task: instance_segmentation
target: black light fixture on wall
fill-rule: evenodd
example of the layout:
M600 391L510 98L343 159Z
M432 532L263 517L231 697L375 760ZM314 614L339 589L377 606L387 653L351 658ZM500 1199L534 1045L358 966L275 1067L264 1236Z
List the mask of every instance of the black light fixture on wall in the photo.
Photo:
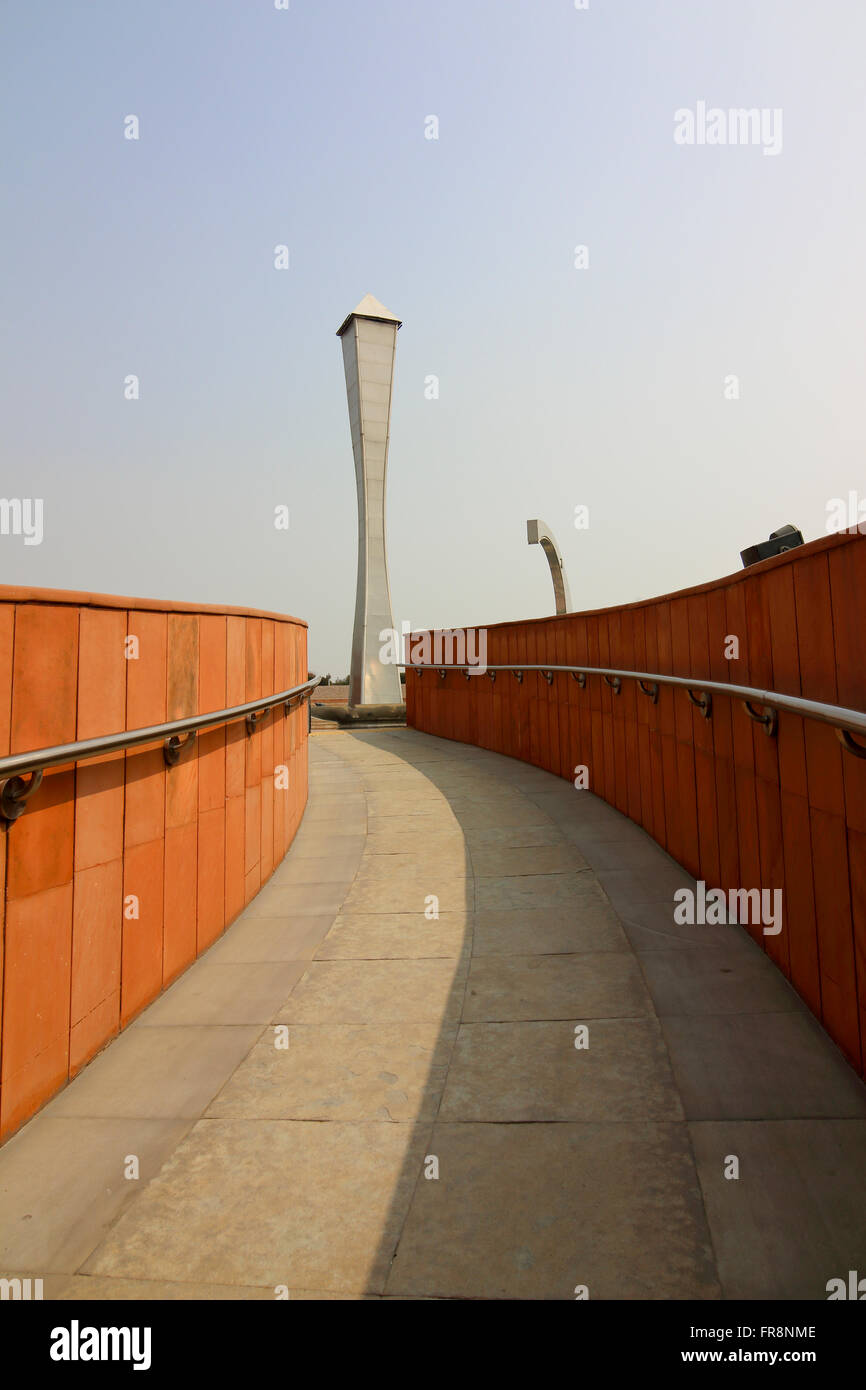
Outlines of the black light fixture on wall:
M805 543L802 533L792 525L787 524L771 533L768 540L746 548L741 553L741 559L745 567L778 555Z

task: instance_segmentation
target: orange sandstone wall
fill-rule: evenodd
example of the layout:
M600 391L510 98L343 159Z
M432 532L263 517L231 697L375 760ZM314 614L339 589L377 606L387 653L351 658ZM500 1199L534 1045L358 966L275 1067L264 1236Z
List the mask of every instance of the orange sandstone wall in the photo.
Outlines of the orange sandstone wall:
M47 772L22 818L0 830L0 877L4 915L0 949L0 1137L12 1133L216 939L269 877L292 841L307 800L307 711L305 705L288 715L270 712L251 736L242 722L200 733L173 768L164 767L162 743ZM79 593L0 587L0 754L21 752L220 709L299 684L307 677L306 624L292 617L246 610L208 608ZM274 768L288 767L288 790L277 790Z
M629 681L618 696L600 677L590 677L583 692L568 674L557 674L549 687L541 673L526 672L521 685L506 671L495 678L407 673L407 721L417 729L503 752L573 780L576 766L588 766L590 789L642 826L688 871L711 887L783 889L783 931L777 936L754 935L861 1073L866 1062L866 761L843 751L832 728L782 712L775 738L750 721L740 703L717 695L709 721L690 703L686 692L662 687L656 706ZM637 669L757 687L866 711L866 537L855 533L828 537L713 583L640 603L557 618L499 624L486 629L488 664L543 663ZM725 659L727 636L739 637L739 659Z

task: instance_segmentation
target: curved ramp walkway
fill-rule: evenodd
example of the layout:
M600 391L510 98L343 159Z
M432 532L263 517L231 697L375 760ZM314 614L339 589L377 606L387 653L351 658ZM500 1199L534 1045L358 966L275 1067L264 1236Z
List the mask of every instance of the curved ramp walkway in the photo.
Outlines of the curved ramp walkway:
M311 741L312 798L297 841L273 878L225 936L0 1152L0 1274L41 1276L52 1298L304 1298L405 1297L571 1299L584 1287L590 1298L826 1298L826 1281L866 1266L866 1090L770 962L739 926L674 926L673 892L694 883L638 829L596 798L525 764L406 730L315 735Z

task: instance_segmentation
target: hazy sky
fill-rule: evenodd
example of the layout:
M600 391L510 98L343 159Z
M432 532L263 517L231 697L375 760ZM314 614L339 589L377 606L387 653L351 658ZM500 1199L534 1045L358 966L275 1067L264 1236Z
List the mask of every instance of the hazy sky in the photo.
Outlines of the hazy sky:
M388 493L389 556L395 619L419 626L490 622L551 612L553 594L542 551L526 544L525 519L543 517L561 541L575 608L619 604L738 570L740 549L790 520L810 539L825 531L827 499L866 488L864 405L864 172L866 168L866 5L858 0L592 0L583 12L570 0L292 0L286 12L269 0L89 0L84 4L6 0L2 7L3 249L3 496L44 499L43 543L0 535L0 581L259 607L299 614L310 622L312 670L348 670L356 568L356 497L338 325L367 291L405 320L398 340ZM674 143L675 111L708 107L781 110L782 147ZM289 505L290 531L274 529L274 507ZM274 269L274 246L289 246L289 270ZM140 377L140 400L123 398L128 375ZM589 506L589 530L574 529L577 505ZM437 375L440 399L425 400L425 377ZM126 116L139 118L140 139L124 138ZM588 246L589 267L575 268L575 246ZM739 378L739 399L726 399L726 377Z

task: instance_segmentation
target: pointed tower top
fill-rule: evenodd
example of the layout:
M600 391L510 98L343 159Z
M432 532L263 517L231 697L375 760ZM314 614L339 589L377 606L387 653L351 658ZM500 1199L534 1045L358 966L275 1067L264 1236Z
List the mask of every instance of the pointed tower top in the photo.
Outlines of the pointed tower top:
M343 336L353 318L358 317L379 321L396 323L398 330L401 326L402 321L371 295L367 294L347 317L337 331L337 336Z

